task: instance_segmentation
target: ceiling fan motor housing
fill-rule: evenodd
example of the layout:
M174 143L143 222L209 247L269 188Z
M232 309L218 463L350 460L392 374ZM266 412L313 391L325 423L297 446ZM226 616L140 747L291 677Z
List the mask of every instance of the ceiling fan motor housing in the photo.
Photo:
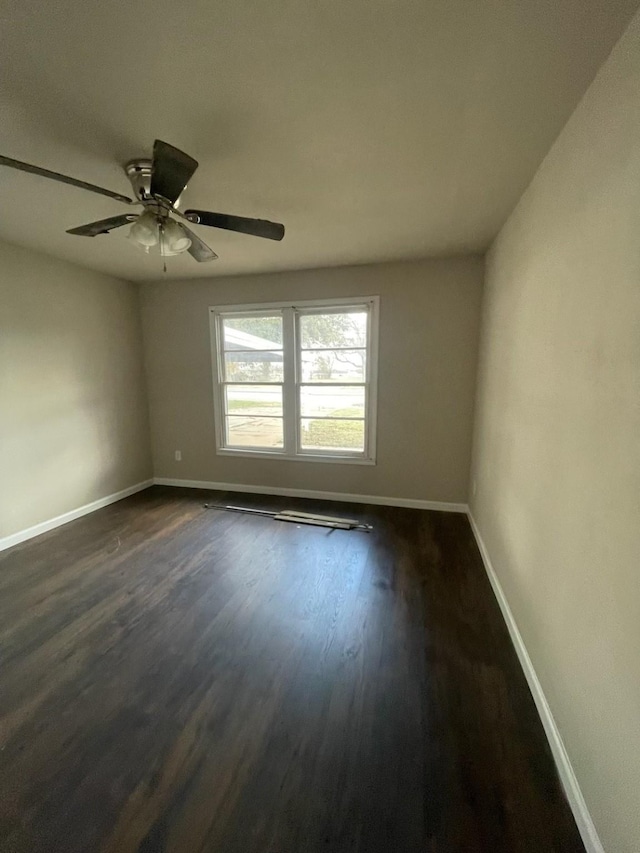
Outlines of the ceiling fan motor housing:
M125 167L125 172L132 186L136 199L144 202L153 200L150 190L152 173L152 160L148 159L136 159L127 163Z

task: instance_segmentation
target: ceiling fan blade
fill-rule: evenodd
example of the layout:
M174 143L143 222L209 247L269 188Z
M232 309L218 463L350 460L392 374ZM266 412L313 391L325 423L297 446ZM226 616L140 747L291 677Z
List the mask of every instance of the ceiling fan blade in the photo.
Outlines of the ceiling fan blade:
M188 250L189 254L198 262L206 262L218 259L218 255L193 232L182 223L180 223L180 227L184 230L191 240L191 245Z
M129 204L134 204L131 198L87 182L81 181L71 177L24 162L0 155L0 164L26 172L34 174L74 186Z
M173 205L186 187L188 182L199 166L197 161L178 149L160 140L155 140L153 151L153 161L150 191L152 195L158 195Z
M229 230L278 241L283 239L285 231L284 225L266 220L249 218L198 210L186 210L185 215L189 221L208 226Z
M81 236L94 237L100 234L107 233L114 229L135 221L138 217L137 213L112 217L67 230L67 233Z

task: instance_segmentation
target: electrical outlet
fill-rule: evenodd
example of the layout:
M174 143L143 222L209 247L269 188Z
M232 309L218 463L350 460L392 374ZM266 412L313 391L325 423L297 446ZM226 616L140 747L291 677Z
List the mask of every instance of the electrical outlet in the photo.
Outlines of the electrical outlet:
M182 455L180 450L176 450L174 455L175 459L175 461L182 461Z

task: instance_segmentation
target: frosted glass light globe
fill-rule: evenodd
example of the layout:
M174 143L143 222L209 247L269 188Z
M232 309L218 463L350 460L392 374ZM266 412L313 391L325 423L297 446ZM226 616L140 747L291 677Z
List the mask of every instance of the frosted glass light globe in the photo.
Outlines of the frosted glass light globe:
M163 224L162 233L162 238L160 242L160 248L162 256L170 256L182 253L189 249L192 241L183 229L180 224L170 219L166 219Z
M131 226L128 237L141 246L147 248L157 245L159 241L159 229L156 215L151 210L141 214Z

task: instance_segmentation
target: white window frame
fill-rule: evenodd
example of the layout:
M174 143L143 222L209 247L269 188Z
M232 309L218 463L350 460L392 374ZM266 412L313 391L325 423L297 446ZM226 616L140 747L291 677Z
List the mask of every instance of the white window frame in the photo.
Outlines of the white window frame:
M309 462L317 461L347 464L376 465L376 430L377 408L379 296L362 297L213 306L209 308L213 388L213 399L217 455L275 459ZM301 380L299 373L301 344L299 330L300 312L339 313L348 308L366 308L368 315L366 373L364 383L365 393L365 434L364 451L318 450L303 450L300 445L299 387ZM271 449L243 447L229 447L225 445L224 364L222 353L223 340L222 329L223 318L236 315L267 314L271 311L283 312L283 419L284 447ZM326 383L334 386L341 383Z

